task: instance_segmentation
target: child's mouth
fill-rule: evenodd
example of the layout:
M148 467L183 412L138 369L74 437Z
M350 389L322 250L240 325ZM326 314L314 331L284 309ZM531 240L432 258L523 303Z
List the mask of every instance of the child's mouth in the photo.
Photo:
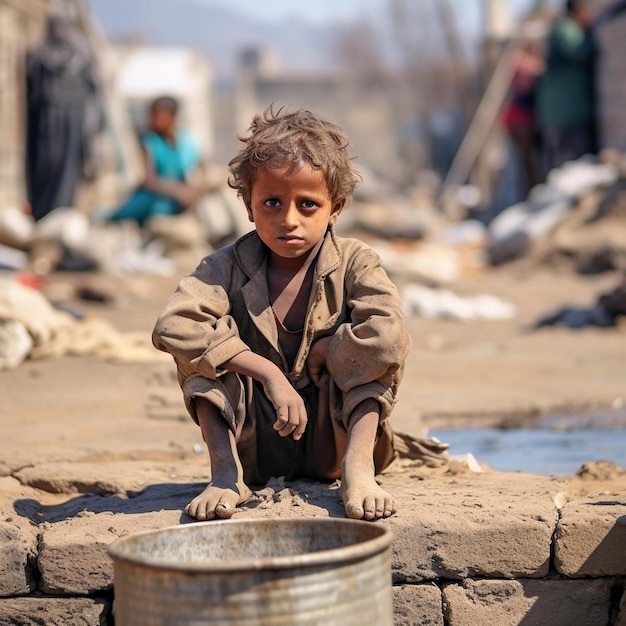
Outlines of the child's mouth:
M296 237L290 236L288 237L279 237L279 238L285 245L292 246L297 246L301 245L305 243L304 239L300 237Z

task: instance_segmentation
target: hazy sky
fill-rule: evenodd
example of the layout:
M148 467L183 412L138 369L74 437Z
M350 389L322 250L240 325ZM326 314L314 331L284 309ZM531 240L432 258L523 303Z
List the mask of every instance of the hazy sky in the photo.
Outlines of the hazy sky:
M310 1L292 0L194 0L198 3L219 5L237 10L259 19L274 21L293 16L304 18L319 23L331 21L341 21L365 14L372 14L385 3L385 0L314 0ZM463 16L464 24L468 19L474 29L478 27L482 0L451 0L453 5ZM533 4L533 0L507 0L512 12L517 13L527 8ZM426 0L414 0L423 3Z

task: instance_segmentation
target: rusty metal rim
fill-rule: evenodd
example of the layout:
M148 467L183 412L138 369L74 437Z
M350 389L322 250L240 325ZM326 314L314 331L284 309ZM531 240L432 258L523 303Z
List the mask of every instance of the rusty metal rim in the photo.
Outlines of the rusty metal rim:
M393 536L389 528L367 521L332 518L321 518L311 517L288 520L257 519L237 520L218 520L171 526L130 535L117 540L108 547L108 554L114 559L153 569L164 569L182 571L193 573L213 573L258 570L299 568L362 560L384 551L390 546ZM379 529L383 532L377 537L351 545L307 554L210 563L206 564L155 559L145 556L130 555L126 548L132 541L171 530L185 533L185 529L204 526L241 525L291 525L313 520L320 525L360 525Z

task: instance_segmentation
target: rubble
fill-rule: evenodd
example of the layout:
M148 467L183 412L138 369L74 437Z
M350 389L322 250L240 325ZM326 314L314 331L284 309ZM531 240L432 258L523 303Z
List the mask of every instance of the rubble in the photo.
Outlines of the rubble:
M95 318L77 319L68 313L54 308L42 293L10 279L1 279L0 284L0 369L13 369L26 359L57 357L67 354L80 355L96 355L102 358L123 361L155 362L165 359L153 349L148 336L144 333L120 333L108 322Z
M434 289L417 285L408 285L403 290L404 311L409 315L414 314L430 319L453 319L462 321L475 320L503 320L515 318L516 310L512 304L494 296L488 295L461 296L448 290Z

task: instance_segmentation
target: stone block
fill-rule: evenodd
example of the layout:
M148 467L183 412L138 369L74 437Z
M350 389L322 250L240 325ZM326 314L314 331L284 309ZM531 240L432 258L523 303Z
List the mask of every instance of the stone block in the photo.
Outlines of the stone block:
M8 596L28 593L34 589L35 584L32 574L32 565L37 553L37 535L36 530L26 519L16 516L6 518L10 521L0 521L0 596Z
M394 626L443 626L442 597L440 589L435 584L430 585L405 585L393 587Z
M626 575L626 501L622 498L619 502L611 495L577 500L564 505L555 536L555 566L558 572L570 577Z
M39 550L39 569L42 575L41 588L45 593L68 595L88 595L111 589L113 582L113 564L107 553L109 545L118 538L129 534L178 524L181 517L180 511L161 511L134 515L107 513L89 514L53 524L47 523L43 525Z
M206 482L209 471L203 462L201 466L197 462L159 463L152 461L125 461L121 462L98 463L78 462L48 462L26 467L15 473L15 477L25 486L56 494L76 494L125 495L139 493L149 485L165 483L188 481Z
M444 614L447 626L517 626L522 623L526 626L607 626L610 602L610 583L606 580L538 580L522 579L513 581L492 580L466 581L462 584L448 584L443 591Z
M394 532L392 568L395 582L418 582L437 579L460 580L471 577L508 578L545 576L549 570L552 537L557 520L557 513L553 498L555 491L551 479L535 478L521 483L513 473L419 482L405 479L404 485L393 485L391 480L382 481L401 504L397 515L382 522Z
M39 568L42 577L40 585L44 593L68 595L89 595L110 589L113 583L113 564L107 553L109 545L118 538L134 533L195 521L183 514L184 506L202 490L203 484L163 484L150 486L137 497L129 498L84 495L54 507L45 513L45 522L40 525ZM285 497L266 496L267 502L260 497L252 508L242 508L237 514L238 518L282 516L304 517L314 515L328 515L328 510L305 503L302 498L292 497L290 490L284 489ZM329 490L327 485L298 483L299 487L309 493L308 485L317 490L325 503L340 506L336 490Z
M110 607L107 602L83 598L71 598L66 599L39 597L0 599L0 624L14 626L106 626Z

